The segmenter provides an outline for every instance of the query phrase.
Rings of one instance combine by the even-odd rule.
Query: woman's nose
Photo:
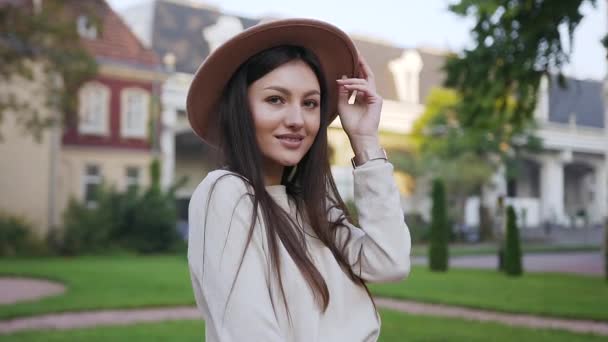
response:
[[[289,108],[288,108],[285,120],[286,125],[292,127],[299,127],[303,126],[304,122],[303,114],[302,110],[303,110],[300,105],[294,105]]]

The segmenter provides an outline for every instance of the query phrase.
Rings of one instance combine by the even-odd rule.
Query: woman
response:
[[[188,259],[196,302],[206,322],[206,341],[375,341],[379,336],[380,319],[366,286],[366,282],[399,281],[409,274],[410,235],[403,218],[399,193],[393,177],[393,168],[379,144],[378,131],[382,99],[376,92],[373,73],[346,34],[330,24],[306,19],[287,19],[259,24],[230,39],[208,57],[196,73],[187,98],[188,116],[193,129],[201,138],[219,150],[224,167],[209,173],[193,192],[189,208],[189,236]],[[353,149],[354,194],[361,228],[353,225],[331,175],[328,153],[327,127],[338,114]]]

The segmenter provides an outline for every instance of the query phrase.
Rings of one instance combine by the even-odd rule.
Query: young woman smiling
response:
[[[188,259],[195,298],[206,324],[206,341],[376,341],[379,335],[380,319],[366,284],[370,282],[397,281],[407,276],[410,269],[410,236],[400,204],[400,197],[393,175],[393,167],[379,143],[378,134],[382,99],[377,93],[373,72],[345,33],[331,24],[309,19],[287,19],[258,24],[229,40],[207,57],[195,75],[187,99],[188,116],[193,129],[204,141],[217,148],[222,157],[222,167],[209,173],[196,188],[190,201]],[[359,215],[359,228],[350,223],[348,211],[338,192],[330,170],[327,129],[338,114],[353,149],[354,198]]]

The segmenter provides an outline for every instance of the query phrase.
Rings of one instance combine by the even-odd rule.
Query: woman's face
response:
[[[315,74],[305,62],[299,60],[295,60],[282,65],[251,84],[248,89],[248,101],[253,117],[256,133],[256,138],[264,159],[264,168],[266,173],[270,173],[276,177],[280,177],[285,166],[296,165],[303,157],[311,147],[319,129],[321,96],[319,83]]]

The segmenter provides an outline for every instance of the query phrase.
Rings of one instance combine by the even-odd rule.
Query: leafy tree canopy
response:
[[[76,20],[78,14],[86,14],[94,23],[96,19],[93,13],[92,2],[51,0],[40,1],[41,5],[39,8],[29,1],[14,1],[0,6],[0,82],[8,85],[13,77],[34,81],[34,68],[41,65],[44,70],[44,84],[46,104],[53,112],[63,113],[60,118],[43,117],[40,112],[26,101],[19,101],[9,92],[0,95],[0,125],[8,111],[18,115],[17,122],[30,133],[39,139],[43,129],[59,119],[67,122],[75,116],[77,101],[77,90],[87,80],[96,75],[97,67],[95,59],[83,47],[77,31]]]

